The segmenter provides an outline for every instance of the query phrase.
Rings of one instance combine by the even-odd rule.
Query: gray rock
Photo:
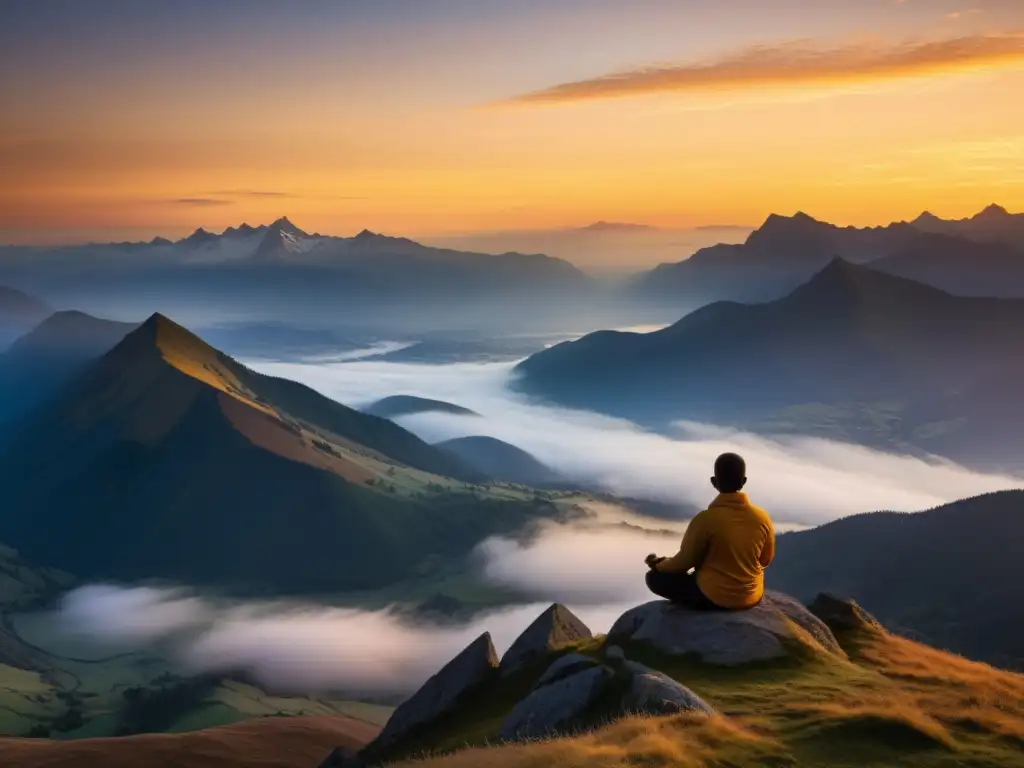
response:
[[[502,739],[511,740],[538,738],[564,733],[574,720],[584,713],[602,692],[614,675],[613,671],[603,666],[589,668],[544,686],[537,688],[517,704],[502,724],[499,735]]]
[[[873,616],[862,608],[853,599],[843,599],[828,593],[821,593],[807,606],[812,613],[827,624],[830,628],[837,631],[858,629],[869,627],[881,628],[882,626]]]
[[[413,730],[430,722],[453,709],[466,694],[478,689],[494,677],[498,664],[498,659],[489,633],[484,633],[433,676],[412,696],[396,709],[377,738],[371,746],[375,749],[389,746]]]
[[[576,653],[569,653],[559,658],[553,662],[535,684],[535,688],[538,688],[592,667],[598,666],[598,662],[586,656]]]
[[[796,639],[793,623],[802,628],[828,652],[844,655],[829,627],[795,599],[779,593],[767,593],[759,605],[743,611],[695,611],[664,601],[656,601],[642,605],[628,611],[616,621],[608,635],[609,643],[644,643],[663,653],[672,655],[695,654],[704,662],[729,666],[782,657],[788,654],[785,642]]]
[[[606,646],[604,653],[608,663],[614,666],[623,662],[626,660],[625,653],[621,647],[614,645]]]
[[[629,676],[629,685],[623,696],[621,707],[623,713],[662,715],[686,712],[710,716],[716,711],[691,690],[663,673],[632,661],[628,661],[623,665]]]
[[[503,675],[508,674],[552,652],[578,641],[592,637],[591,630],[562,604],[554,604],[536,619],[516,640],[501,659],[500,668]]]

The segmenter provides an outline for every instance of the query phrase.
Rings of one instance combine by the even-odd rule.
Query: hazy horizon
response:
[[[1024,208],[1024,105],[1015,96],[1024,84],[1024,7],[1012,0],[872,0],[861,4],[739,1],[733,4],[599,1],[402,3],[398,0],[307,3],[301,11],[273,2],[77,3],[62,1],[8,7],[0,37],[0,93],[9,107],[0,123],[0,241],[118,241],[185,234],[200,223],[212,229],[289,214],[311,231],[378,231],[419,238],[511,230],[546,230],[611,220],[685,229],[711,225],[751,225],[773,212],[801,210],[841,225],[863,225],[916,217],[922,201],[945,219],[968,216],[996,199],[1014,210]]]

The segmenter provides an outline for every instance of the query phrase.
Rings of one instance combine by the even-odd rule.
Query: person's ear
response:
[[[711,484],[716,490],[718,489],[718,485],[717,480],[715,477],[711,477],[710,480]]]
[[[747,478],[745,476],[742,481],[742,485],[745,486],[747,482]]]

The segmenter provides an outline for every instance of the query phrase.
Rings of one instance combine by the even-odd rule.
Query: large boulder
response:
[[[820,593],[808,606],[810,611],[829,626],[833,631],[840,632],[847,630],[871,628],[881,629],[882,625],[875,618],[852,599],[843,599],[828,593]]]
[[[794,598],[778,593],[768,592],[756,607],[740,611],[696,611],[665,601],[654,601],[627,611],[615,622],[608,635],[609,642],[622,645],[645,644],[664,655],[695,655],[704,662],[729,666],[784,657],[790,653],[791,644],[812,642],[827,652],[843,655],[842,650],[828,626]]]
[[[624,712],[654,715],[663,715],[687,712],[710,716],[715,710],[691,690],[663,673],[632,661],[626,661],[624,666],[629,682],[620,704],[620,709]]]
[[[590,629],[566,607],[560,604],[554,604],[533,621],[515,641],[501,659],[500,666],[501,673],[505,675],[576,642],[593,637]]]
[[[518,703],[504,721],[499,734],[504,740],[522,740],[561,735],[583,726],[595,724],[595,709],[603,722],[612,717],[640,714],[661,715],[685,712],[707,717],[716,711],[692,691],[666,675],[636,662],[627,661],[620,648],[616,653],[606,654],[606,665],[580,654],[567,654],[555,660],[537,682],[529,695]]]
[[[606,666],[593,666],[535,688],[529,695],[518,703],[504,721],[499,734],[502,739],[515,740],[541,738],[566,732],[594,703],[614,676],[614,672]]]
[[[490,634],[485,632],[426,682],[415,694],[396,709],[377,738],[370,746],[374,749],[385,748],[401,739],[412,731],[431,722],[454,709],[466,695],[480,689],[495,676],[498,665],[498,659]]]

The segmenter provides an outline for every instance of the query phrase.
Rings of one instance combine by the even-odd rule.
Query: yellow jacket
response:
[[[763,571],[773,560],[775,539],[772,523],[767,513],[749,502],[746,493],[720,493],[709,507],[691,520],[685,533],[679,553],[656,564],[653,568],[662,572],[686,573],[695,567],[697,584],[706,597],[719,606],[732,609],[740,609],[754,606],[763,596]]]

